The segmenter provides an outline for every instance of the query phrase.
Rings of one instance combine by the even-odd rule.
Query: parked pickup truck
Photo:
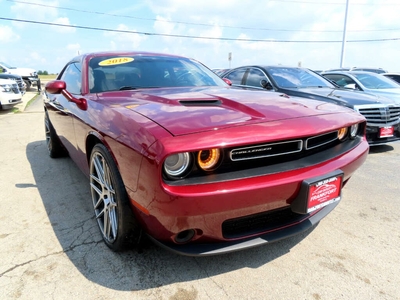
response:
[[[22,102],[22,96],[17,84],[14,80],[6,79],[0,79],[0,110],[4,110],[13,108],[16,104],[18,104]]]
[[[20,75],[24,81],[26,85],[26,90],[28,91],[31,87],[33,85],[37,85],[40,81],[37,73],[36,70],[28,68],[22,68],[12,67],[7,64],[3,62],[0,62],[0,73],[4,73]]]
[[[4,73],[0,73],[0,79],[10,79],[16,82],[20,91],[22,95],[24,95],[26,91],[26,85],[21,76],[20,75]]]

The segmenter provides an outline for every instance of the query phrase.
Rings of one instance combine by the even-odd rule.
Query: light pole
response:
[[[343,68],[344,56],[346,40],[347,26],[347,18],[348,12],[349,0],[346,0],[346,7],[345,14],[344,25],[343,34],[342,47],[341,54],[340,67]]]

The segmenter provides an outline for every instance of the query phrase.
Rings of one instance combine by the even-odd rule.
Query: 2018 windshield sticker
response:
[[[104,60],[100,62],[99,63],[100,66],[107,66],[123,64],[131,62],[135,59],[134,58],[128,57],[114,57],[116,58],[112,58]]]

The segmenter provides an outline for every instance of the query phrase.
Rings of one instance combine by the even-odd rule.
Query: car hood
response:
[[[0,84],[16,84],[14,80],[8,79],[6,79],[0,78]]]
[[[17,68],[13,67],[13,68],[8,69],[8,73],[12,74],[16,74],[22,76],[33,76],[36,72],[36,70],[29,68]]]
[[[11,79],[16,80],[21,79],[21,76],[15,74],[1,73],[0,74],[0,79]]]
[[[374,94],[378,96],[386,98],[391,100],[398,104],[400,104],[400,89],[373,89],[375,90],[370,89],[365,91],[371,94]]]
[[[316,87],[310,87],[308,88],[300,88],[286,89],[292,91],[288,94],[304,97],[317,99],[323,101],[332,101],[338,104],[344,105],[350,107],[354,107],[355,105],[372,104],[393,104],[393,100],[370,93],[363,92],[350,90],[339,88],[334,88],[324,87],[320,88]]]
[[[351,112],[350,109],[332,104],[313,100],[286,96],[280,93],[270,93],[254,91],[253,92],[228,88],[169,88],[140,90],[127,92],[119,92],[109,93],[108,97],[113,97],[125,98],[119,104],[154,121],[174,135],[180,135],[248,124],[314,116],[320,116],[335,113]]]

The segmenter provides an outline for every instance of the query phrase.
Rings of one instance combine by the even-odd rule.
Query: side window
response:
[[[261,81],[261,80],[265,80],[269,81],[268,79],[262,71],[258,69],[251,69],[247,77],[246,84],[248,86],[262,88]]]
[[[332,81],[334,82],[341,87],[345,87],[347,85],[351,84],[355,84],[355,82],[350,78],[346,76],[342,75],[327,75],[326,77]]]
[[[80,63],[76,62],[67,66],[62,75],[60,79],[66,82],[66,89],[72,94],[81,94],[81,86],[82,80],[81,67]]]
[[[229,79],[232,83],[234,85],[241,85],[244,74],[246,70],[244,67],[243,69],[239,69],[234,71],[223,77]]]

